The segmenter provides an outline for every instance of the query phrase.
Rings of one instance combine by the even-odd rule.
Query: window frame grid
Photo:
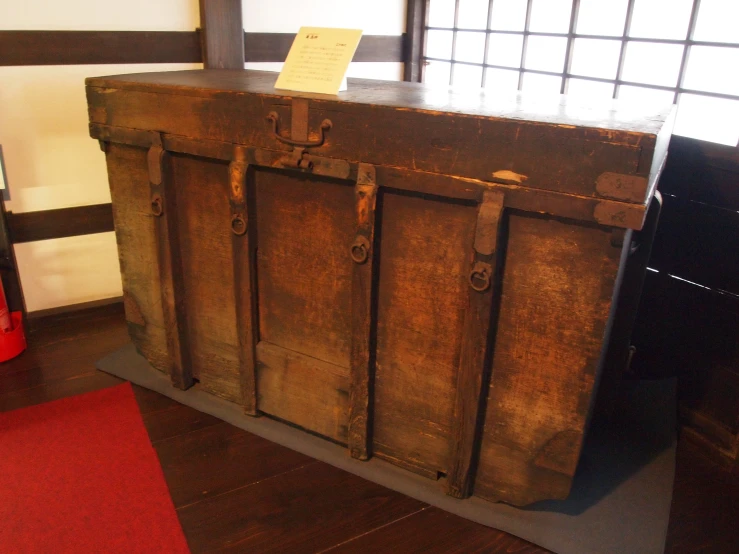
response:
[[[518,72],[518,91],[522,90],[524,74],[528,73],[561,77],[560,93],[566,93],[571,78],[613,84],[612,98],[618,98],[622,85],[673,92],[673,103],[677,103],[681,94],[691,94],[729,100],[739,100],[739,95],[687,88],[683,85],[690,55],[690,51],[693,46],[701,46],[723,48],[739,48],[739,42],[698,41],[693,38],[695,32],[701,0],[693,0],[687,33],[685,39],[644,38],[629,36],[634,7],[636,0],[628,0],[623,32],[620,36],[583,34],[575,32],[579,15],[580,0],[572,0],[569,28],[568,33],[538,32],[530,30],[531,15],[533,0],[527,0],[524,30],[518,31],[491,29],[493,4],[495,0],[489,0],[487,23],[487,29],[470,29],[457,27],[460,0],[455,0],[455,13],[453,27],[429,26],[427,20],[424,26],[424,37],[429,30],[453,31],[451,59],[431,57],[427,56],[425,50],[421,59],[423,67],[434,61],[450,63],[450,74],[449,85],[453,83],[455,64],[482,67],[481,87],[486,87],[487,69],[498,69]],[[659,85],[623,80],[623,73],[627,47],[630,42],[679,45],[683,47],[681,62],[675,86]],[[621,43],[616,76],[612,79],[575,74],[571,72],[572,54],[576,39],[616,40]],[[525,68],[528,38],[532,36],[567,38],[563,71],[559,72],[531,69]],[[492,34],[523,36],[519,67],[514,67],[490,64],[488,60],[489,41]],[[482,63],[455,60],[457,32],[485,33],[485,50]],[[430,1],[427,0],[427,14]],[[723,67],[719,70],[730,70]]]

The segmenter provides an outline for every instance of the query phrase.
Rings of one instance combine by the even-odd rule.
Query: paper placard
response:
[[[336,94],[345,88],[345,75],[361,38],[362,30],[349,29],[302,27],[295,38],[284,65],[275,85],[277,89],[328,94]]]

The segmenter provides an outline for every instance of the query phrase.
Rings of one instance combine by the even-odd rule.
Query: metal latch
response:
[[[292,102],[291,117],[291,136],[287,137],[280,134],[280,118],[278,113],[274,111],[269,112],[266,119],[271,123],[273,138],[282,143],[294,146],[291,154],[282,159],[282,165],[310,171],[313,167],[313,162],[306,158],[306,148],[321,147],[325,142],[327,131],[331,129],[333,123],[328,119],[324,119],[320,126],[318,139],[309,140],[308,125],[309,106],[307,98],[294,98]]]

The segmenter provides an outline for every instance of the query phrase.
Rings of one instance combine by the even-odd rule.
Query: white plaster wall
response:
[[[243,0],[244,29],[248,32],[267,32],[296,33],[301,26],[330,27],[361,29],[365,35],[401,35],[405,32],[406,0],[376,0],[369,2],[354,0]],[[402,80],[403,63],[385,63],[363,62],[350,64],[348,76],[384,80]],[[281,71],[282,63],[247,63],[246,68],[270,71]]]
[[[172,64],[0,67],[0,143],[3,147],[11,199],[6,208],[15,212],[33,211],[110,202],[104,156],[88,134],[84,79],[90,76],[195,68],[200,65]],[[28,310],[32,311],[121,295],[121,285],[114,235],[107,233],[17,245],[16,252]],[[199,26],[198,0],[64,0],[0,0],[0,30],[193,30]],[[376,0],[372,2],[341,0],[243,0],[244,29],[253,32],[296,32],[302,26],[318,26],[360,28],[367,34],[401,35],[405,27],[405,0]],[[402,79],[402,63],[353,63],[349,71],[349,76],[394,80]],[[248,64],[247,67],[279,71],[281,64]]]
[[[114,30],[189,31],[194,30],[199,24],[199,6],[197,0],[128,0],[122,1],[100,0],[3,0],[0,4],[0,29],[7,30]]]
[[[193,64],[153,64],[149,65],[113,65],[0,67],[0,143],[3,147],[11,200],[6,207],[15,213],[110,202],[104,155],[88,133],[84,78],[92,76],[201,67]],[[105,233],[15,245],[27,308],[32,311],[121,295],[121,284],[114,233]],[[96,0],[26,0],[19,2],[1,0],[0,5],[0,28],[5,30],[194,30],[199,24],[198,0],[134,0],[108,2]]]

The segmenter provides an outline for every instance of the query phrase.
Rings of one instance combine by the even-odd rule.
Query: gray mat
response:
[[[593,427],[588,437],[571,495],[567,500],[539,502],[524,509],[489,502],[476,498],[457,500],[445,495],[438,483],[416,475],[374,458],[366,462],[354,461],[342,447],[265,417],[253,418],[243,415],[237,406],[194,387],[187,391],[175,389],[164,374],[154,369],[136,351],[132,344],[96,362],[98,368],[228,422],[247,431],[422,501],[481,524],[503,530],[560,554],[662,554],[664,550],[675,470],[675,385],[673,381],[644,381],[636,384],[624,394],[618,407],[619,425]]]

